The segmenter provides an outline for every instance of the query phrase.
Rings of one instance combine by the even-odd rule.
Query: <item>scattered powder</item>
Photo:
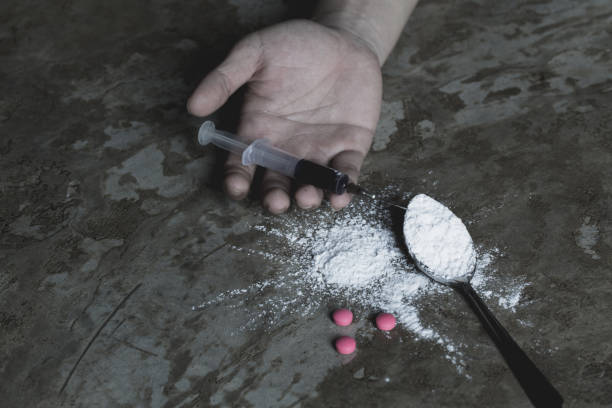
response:
[[[405,214],[404,227],[403,231],[407,247],[413,259],[421,264],[426,272],[435,278],[445,281],[450,281],[468,277],[472,274],[476,263],[476,255],[471,237],[462,221],[457,217],[445,206],[425,194],[419,194],[410,201]]]
[[[402,238],[392,229],[399,221],[392,222],[390,212],[377,208],[372,202],[356,200],[344,211],[334,212],[328,207],[309,212],[298,211],[282,216],[271,216],[252,228],[261,236],[247,248],[231,245],[232,249],[263,259],[250,261],[260,263],[269,270],[262,274],[268,277],[243,288],[238,288],[215,294],[194,309],[198,310],[214,307],[240,310],[247,319],[241,329],[246,330],[266,326],[271,329],[281,323],[298,316],[307,317],[320,311],[322,306],[332,304],[338,307],[350,307],[361,318],[375,312],[382,311],[394,314],[400,326],[409,331],[413,338],[435,342],[443,347],[447,357],[461,373],[463,365],[461,346],[444,334],[445,318],[435,313],[424,319],[421,315],[424,308],[437,308],[437,297],[443,297],[453,290],[432,281],[416,269],[403,247]],[[491,265],[501,254],[499,250],[479,248],[472,285],[491,305],[513,310],[520,300],[525,283],[491,274]]]

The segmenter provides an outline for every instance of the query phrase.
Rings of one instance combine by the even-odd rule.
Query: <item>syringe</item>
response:
[[[248,145],[238,140],[236,136],[228,132],[216,129],[213,121],[206,121],[201,126],[198,133],[198,141],[202,146],[211,143],[220,148],[240,156],[244,165],[257,165],[277,172],[294,179],[299,183],[314,186],[335,194],[342,194],[346,192],[366,196],[372,199],[377,199],[377,197],[356,184],[350,182],[348,175],[329,167],[321,165],[305,159],[301,159],[273,146],[266,139],[258,139]],[[390,204],[401,208],[406,209],[395,204]]]

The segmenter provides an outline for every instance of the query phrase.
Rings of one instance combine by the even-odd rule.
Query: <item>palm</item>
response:
[[[381,90],[380,68],[376,56],[350,36],[309,21],[291,21],[253,34],[245,39],[257,59],[256,69],[249,79],[238,133],[248,139],[266,138],[279,147],[299,156],[337,168],[356,179],[361,164],[369,148],[380,110]],[[277,174],[268,171],[262,183],[264,195],[272,206],[283,211],[288,204],[289,180]],[[319,204],[322,196],[321,192],[308,185],[297,190],[296,198],[300,206],[309,208]],[[236,156],[228,160],[229,175],[225,185],[231,190],[232,177],[246,171],[240,168]],[[339,209],[348,203],[348,196],[332,196],[332,204]]]
[[[372,133],[378,120],[381,88],[380,71],[376,57],[363,47],[359,47],[336,32],[311,22],[301,21],[279,25],[255,34],[261,38],[261,67],[249,82],[242,115],[242,130],[245,135],[252,134],[249,129],[257,131],[256,137],[265,137],[297,154],[327,164],[333,157],[347,148],[363,151],[369,148]]]

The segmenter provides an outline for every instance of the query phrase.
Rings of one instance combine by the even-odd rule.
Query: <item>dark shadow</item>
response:
[[[332,309],[329,313],[328,311],[328,316],[329,320],[333,323],[335,323],[333,318],[333,314],[336,309]]]
[[[374,327],[376,327],[376,316],[381,313],[382,313],[382,310],[378,309],[377,310],[368,314],[367,319],[372,325]]]
[[[220,149],[215,148],[215,161],[213,166],[208,176],[208,179],[204,183],[205,186],[215,191],[220,192],[224,192],[224,187],[223,183],[224,179],[224,165],[228,155],[228,153]]]
[[[403,231],[403,227],[405,212],[404,210],[394,206],[390,206],[388,210],[390,213],[390,226],[393,232],[394,236],[397,246],[402,252],[406,258],[407,262],[412,262],[412,259],[410,255],[406,246]]]
[[[262,180],[265,169],[257,167],[253,178],[252,185],[248,195],[248,199],[255,201],[261,201],[263,196],[262,191]]]
[[[289,19],[303,19],[310,18],[313,14],[316,7],[318,3],[317,1],[289,0],[284,0],[283,3],[287,7],[286,18]]]

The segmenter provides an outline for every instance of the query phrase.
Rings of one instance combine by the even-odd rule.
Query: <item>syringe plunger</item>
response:
[[[215,124],[211,121],[206,121],[201,126],[198,132],[198,141],[202,146],[211,143],[220,148],[235,154],[241,156],[243,152],[248,146],[240,141],[235,139],[231,133],[215,129]]]

